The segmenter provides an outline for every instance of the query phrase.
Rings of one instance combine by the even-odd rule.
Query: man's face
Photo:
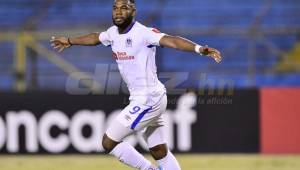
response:
[[[115,0],[115,2],[113,6],[113,22],[116,26],[121,27],[127,27],[132,21],[135,15],[135,9],[134,5],[129,2],[131,1],[125,0]]]

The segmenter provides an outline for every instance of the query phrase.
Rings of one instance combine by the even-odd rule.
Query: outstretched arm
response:
[[[51,46],[55,49],[58,49],[59,52],[63,51],[63,50],[72,46],[73,45],[91,46],[93,46],[101,44],[100,40],[99,39],[99,33],[89,33],[91,34],[84,35],[82,36],[69,38],[65,37],[61,37],[55,38],[57,37],[52,37],[50,41],[51,42]]]
[[[165,36],[161,38],[160,42],[159,42],[161,46],[172,48],[183,51],[191,52],[195,52],[199,54],[211,57],[218,63],[221,62],[222,58],[221,53],[216,49],[206,46],[201,46],[191,41],[181,37],[175,36],[165,35]]]

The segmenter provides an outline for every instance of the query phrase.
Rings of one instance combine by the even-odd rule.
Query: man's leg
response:
[[[158,145],[152,148],[150,148],[150,152],[153,157],[157,162],[161,170],[181,170],[180,166],[174,155],[169,151],[166,144],[160,144],[162,145]]]
[[[153,166],[152,167],[151,162],[144,158],[145,157],[138,152],[137,153],[136,149],[126,142],[122,142],[123,139],[127,136],[133,133],[134,131],[128,127],[125,126],[118,121],[118,119],[115,119],[108,129],[102,140],[102,145],[106,152],[114,156],[120,160],[123,163],[134,168],[136,168],[142,170],[155,170]]]
[[[181,170],[180,166],[178,162],[174,156],[169,150],[166,145],[163,136],[163,126],[160,126],[156,127],[148,127],[144,134],[144,138],[146,141],[148,145],[150,152],[150,153],[152,156],[157,162],[159,166],[162,170]]]

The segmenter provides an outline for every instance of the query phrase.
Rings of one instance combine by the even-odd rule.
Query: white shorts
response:
[[[149,148],[162,144],[166,143],[163,137],[163,126],[162,114],[166,111],[167,103],[167,97],[165,93],[161,98],[158,103],[150,107],[139,103],[137,101],[133,101],[119,113],[119,114],[112,122],[109,126],[106,132],[106,135],[113,140],[117,142],[121,142],[124,138],[132,134],[137,131],[142,131],[145,140]]]

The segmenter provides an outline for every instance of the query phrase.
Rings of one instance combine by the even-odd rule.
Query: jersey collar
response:
[[[126,29],[124,32],[125,33],[118,33],[121,34],[127,34],[129,31],[130,33],[130,31],[133,27],[135,25],[136,21],[135,21],[127,28]]]

